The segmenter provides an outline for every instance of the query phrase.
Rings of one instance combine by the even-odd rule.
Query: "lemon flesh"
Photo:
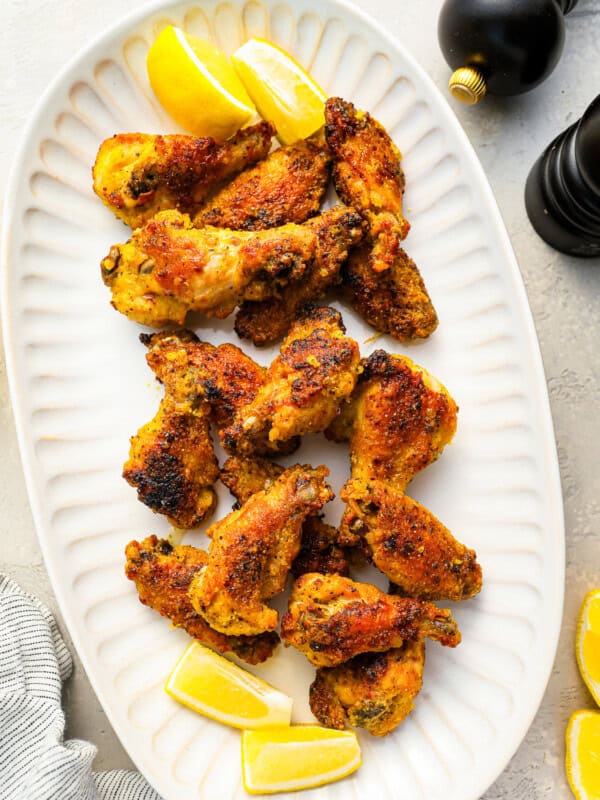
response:
[[[319,786],[342,778],[354,772],[361,764],[361,750],[356,736],[353,732],[332,730],[315,725],[299,725],[267,731],[245,731],[242,735],[242,763],[244,786],[247,792],[254,794],[293,791]]]
[[[309,136],[324,125],[324,105],[326,97],[322,90],[291,56],[270,42],[254,37],[240,47],[232,56],[233,65],[262,117],[274,123],[278,132],[278,137],[283,144],[290,144],[300,139]]]
[[[581,674],[596,703],[600,706],[600,589],[594,589],[587,594],[582,605],[577,628],[576,643],[576,656]]]
[[[185,33],[180,29],[170,25],[161,31],[150,48],[147,57],[147,70],[152,89],[165,109],[179,125],[196,136],[210,136],[219,140],[227,139],[255,115],[256,110],[242,83],[225,55],[210,43]]]
[[[598,800],[600,796],[600,713],[595,711],[578,711],[573,714],[568,724],[566,736],[566,770],[568,781],[577,800]]]
[[[239,728],[255,728],[289,726],[291,717],[292,699],[201,644],[193,641],[184,652],[166,681],[165,690],[171,697],[190,708],[225,724]]]

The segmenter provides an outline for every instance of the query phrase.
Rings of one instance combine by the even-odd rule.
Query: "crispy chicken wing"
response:
[[[364,653],[339,666],[328,668],[319,668],[309,694],[311,710],[319,722],[328,727],[344,729],[346,721],[353,726],[364,728],[376,736],[385,736],[397,727],[408,715],[414,706],[414,700],[421,689],[425,657],[425,642],[420,640],[406,642],[402,647],[379,653]]]
[[[188,596],[189,586],[194,576],[206,565],[208,556],[204,551],[185,545],[174,547],[166,540],[158,540],[156,536],[149,536],[141,542],[133,541],[128,544],[125,551],[127,561],[125,571],[128,578],[135,582],[140,601],[171,620],[174,626],[183,628],[188,634],[202,643],[222,653],[233,652],[240,658],[252,664],[262,663],[271,655],[279,640],[276,633],[268,633],[253,637],[238,636],[226,636],[212,629],[193,609]]]
[[[336,441],[350,439],[350,448],[352,477],[366,481],[374,479],[386,482],[395,490],[403,492],[407,484],[418,472],[437,459],[446,445],[452,440],[456,429],[457,405],[443,385],[424,369],[405,357],[378,350],[362,363],[364,367],[350,404],[345,407],[341,415],[328,430],[328,435]]]
[[[273,151],[266,159],[250,169],[245,170],[207,201],[194,218],[194,225],[199,226],[209,225],[237,230],[260,230],[279,226],[293,222],[299,224],[318,213],[329,179],[330,156],[322,133]]]
[[[341,527],[342,539],[351,540],[358,534],[367,544],[374,564],[407,596],[430,600],[442,599],[456,601],[475,596],[481,589],[482,573],[474,552],[456,540],[445,526],[429,511],[417,502],[379,481],[350,480],[341,492],[341,497],[347,504]]]
[[[349,567],[346,554],[337,542],[338,534],[337,529],[326,523],[318,516],[308,516],[303,524],[300,550],[291,567],[291,572],[296,577],[307,572],[318,572],[324,574],[334,573],[348,575]],[[255,493],[270,487],[285,468],[264,458],[253,458],[229,457],[221,469],[221,480],[229,489],[236,499],[239,508]]]
[[[221,521],[211,526],[208,533],[211,538],[207,567],[192,581],[189,595],[194,608],[213,628],[229,635],[256,634],[274,630],[278,623],[278,613],[263,602],[283,591],[290,566],[299,549],[302,524],[307,516],[316,512],[334,495],[324,480],[329,471],[324,467],[313,468],[298,465],[283,472],[268,489],[253,495],[241,509],[234,511]]]
[[[203,138],[177,134],[164,136],[139,133],[118,134],[104,141],[99,149],[93,169],[93,188],[102,201],[121,219],[134,228],[142,226],[160,211],[171,209],[192,213],[202,202],[210,190],[215,188],[224,180],[267,156],[275,130],[273,124],[264,122],[242,129],[227,142],[220,143],[209,137]]]
[[[264,386],[260,389],[254,401],[241,408],[232,425],[220,433],[222,444],[229,453],[249,454],[281,441],[285,441],[302,434],[323,431],[339,412],[340,405],[351,393],[356,383],[360,357],[357,343],[346,335],[340,313],[329,307],[309,309],[304,316],[295,322],[281,347],[280,354],[268,368]]]
[[[337,191],[343,201],[360,211],[368,222],[369,233],[366,243],[353,254],[343,273],[344,292],[355,309],[365,320],[379,331],[389,333],[401,341],[429,336],[437,326],[437,316],[417,267],[400,246],[410,227],[402,212],[404,177],[401,166],[401,154],[383,127],[367,113],[356,109],[353,104],[336,97],[327,100],[325,111],[327,141],[334,158],[333,176]]]
[[[236,316],[235,329],[240,337],[251,339],[255,345],[260,346],[271,343],[284,336],[304,305],[322,298],[330,288],[341,281],[340,271],[351,249],[362,240],[364,233],[364,224],[360,216],[353,209],[337,206],[329,211],[338,215],[336,224],[324,225],[319,216],[305,224],[317,233],[321,257],[315,259],[298,280],[292,280],[277,288],[271,300],[245,300]]]
[[[438,640],[442,645],[454,647],[460,642],[460,632],[448,609],[440,609],[428,602],[386,594],[371,584],[359,583],[342,576],[307,573],[296,580],[290,597],[288,611],[282,618],[281,636],[286,645],[292,645],[302,652],[311,663],[318,667],[336,666],[362,653],[383,651],[402,646],[405,641],[427,638]]]

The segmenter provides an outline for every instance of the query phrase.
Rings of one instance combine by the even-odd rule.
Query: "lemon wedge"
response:
[[[292,57],[274,44],[260,38],[252,38],[239,48],[232,56],[233,64],[262,117],[274,123],[278,132],[278,137],[283,144],[290,144],[313,133],[324,124],[324,105],[326,97],[322,90]]]
[[[258,728],[290,725],[292,699],[201,644],[194,642],[185,650],[166,681],[165,690],[171,697],[192,709],[225,724],[239,728]]]
[[[576,643],[576,656],[581,674],[596,703],[600,706],[600,588],[588,592],[583,602],[577,626]]]
[[[361,750],[356,736],[353,732],[332,730],[315,725],[299,725],[266,731],[244,731],[242,735],[242,765],[244,785],[247,792],[254,794],[301,790],[318,786],[340,779],[354,772],[361,764]]]
[[[567,726],[566,739],[566,770],[568,781],[577,800],[597,800],[600,796],[600,712],[584,710],[575,712],[571,717]]]
[[[254,116],[256,111],[242,83],[225,55],[212,44],[186,33],[170,24],[159,33],[149,50],[147,57],[147,70],[151,86],[166,111],[184,128],[196,136],[211,136],[220,140],[227,139]]]

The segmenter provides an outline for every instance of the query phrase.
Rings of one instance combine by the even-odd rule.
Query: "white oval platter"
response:
[[[112,243],[125,240],[129,233],[92,194],[90,171],[99,142],[118,131],[174,132],[176,128],[154,100],[145,75],[145,53],[156,32],[168,21],[232,51],[250,35],[266,36],[293,53],[330,95],[341,95],[370,111],[386,125],[403,152],[407,179],[406,208],[412,227],[406,248],[420,266],[440,316],[440,328],[427,342],[404,349],[387,337],[367,342],[372,333],[346,306],[339,305],[350,333],[360,341],[364,356],[378,347],[408,354],[443,380],[461,407],[456,442],[409,487],[459,538],[477,550],[484,569],[484,589],[477,598],[454,608],[464,639],[455,652],[429,644],[424,689],[410,718],[383,741],[360,732],[364,765],[352,778],[305,794],[306,799],[476,800],[498,775],[520,743],[541,700],[553,660],[561,620],[564,567],[564,531],[555,445],[539,349],[519,271],[489,186],[460,126],[431,81],[400,45],[367,16],[339,0],[208,0],[202,3],[153,3],[104,34],[66,66],[45,94],[25,134],[5,202],[3,321],[11,390],[27,484],[41,546],[61,610],[94,687],[114,727],[136,764],[166,800],[231,800],[246,797],[241,783],[239,734],[176,705],[162,690],[164,678],[189,638],[138,602],[134,587],[123,575],[123,548],[130,539],[167,531],[166,523],[140,504],[120,475],[130,435],[154,414],[161,393],[146,366],[138,326],[113,311],[97,265]],[[313,670],[299,654],[281,647],[269,663],[253,670],[295,697],[295,721],[311,721],[306,697]],[[336,492],[348,475],[346,450],[313,436],[295,458],[329,465]],[[213,343],[236,339],[231,320],[195,329]],[[276,351],[244,347],[265,364]],[[231,499],[223,490],[216,519],[230,511]],[[202,543],[203,533],[193,533],[185,541]],[[339,506],[332,504],[330,519],[338,518]]]

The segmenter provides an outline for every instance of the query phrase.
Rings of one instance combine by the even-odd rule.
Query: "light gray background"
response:
[[[475,110],[452,104],[485,169],[503,214],[524,278],[541,345],[554,420],[564,496],[567,538],[567,575],[563,628],[552,676],[539,713],[518,752],[485,796],[485,800],[556,800],[571,796],[564,775],[564,731],[571,712],[594,705],[577,672],[573,644],[578,609],[587,590],[600,585],[600,284],[600,259],[576,260],[555,253],[537,238],[530,226],[523,205],[523,186],[532,162],[551,139],[579,116],[600,90],[600,0],[582,0],[567,20],[567,41],[561,63],[550,78],[531,94],[511,99],[488,98]],[[127,11],[144,6],[143,0],[52,0],[1,0],[0,19],[0,198],[24,123],[51,77],[80,47]],[[3,532],[0,541],[0,567],[57,612],[55,600],[46,574],[28,506],[2,362],[0,366],[0,505]],[[358,4],[382,22],[413,53],[441,89],[450,74],[437,46],[436,22],[442,0],[356,0]],[[75,673],[64,688],[68,736],[88,739],[98,745],[97,770],[132,765],[112,730],[75,655]]]

